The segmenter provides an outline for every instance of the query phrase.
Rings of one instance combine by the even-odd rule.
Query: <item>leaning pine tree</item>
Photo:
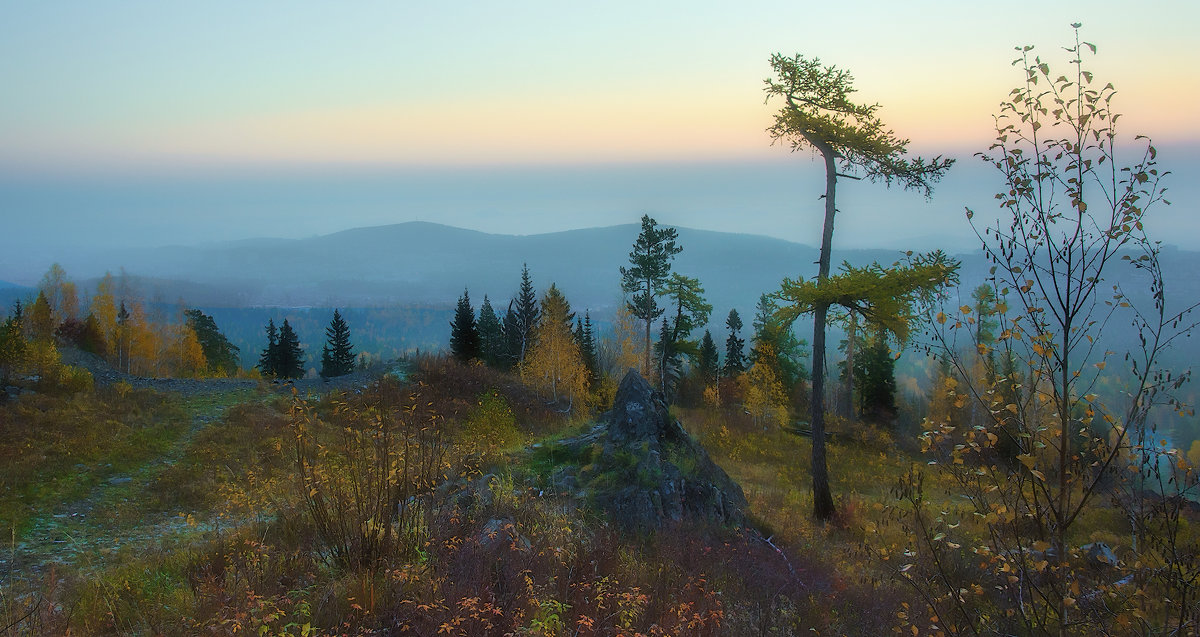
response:
[[[355,356],[350,339],[350,330],[347,324],[340,314],[340,310],[336,310],[329,326],[326,330],[327,342],[322,351],[322,365],[320,375],[324,378],[329,378],[347,375],[353,371]]]
[[[831,249],[836,209],[836,185],[839,176],[870,179],[921,191],[930,197],[933,184],[943,176],[954,161],[937,157],[930,161],[906,158],[907,140],[898,137],[885,127],[877,115],[879,104],[858,104],[849,99],[854,90],[853,79],[849,71],[822,64],[818,58],[808,59],[798,54],[792,57],[775,54],[769,60],[776,77],[765,80],[768,99],[779,98],[783,103],[769,132],[775,141],[789,145],[793,150],[814,149],[821,154],[826,171],[825,209],[816,287],[823,288],[830,275]],[[833,516],[834,506],[829,486],[824,433],[824,360],[827,315],[832,301],[828,295],[821,294],[799,301],[814,318],[811,413],[812,437],[812,472],[814,495],[814,516],[823,520]]]

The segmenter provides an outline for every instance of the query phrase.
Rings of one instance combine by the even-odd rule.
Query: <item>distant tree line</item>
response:
[[[100,279],[91,297],[84,296],[59,264],[53,264],[39,283],[36,296],[26,302],[16,301],[0,333],[6,353],[0,365],[9,371],[22,365],[20,358],[56,356],[59,348],[68,347],[79,349],[103,359],[120,372],[138,376],[168,377],[227,376],[238,374],[238,349],[221,332],[212,317],[179,301],[172,317],[162,303],[146,303],[123,272],[115,278],[110,272]]]

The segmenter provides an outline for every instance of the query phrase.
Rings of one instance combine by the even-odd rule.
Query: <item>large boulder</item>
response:
[[[601,450],[579,474],[577,482],[582,485],[593,503],[610,514],[618,525],[627,529],[654,529],[686,518],[727,525],[740,525],[744,519],[745,498],[741,488],[709,457],[705,449],[690,436],[679,422],[670,416],[665,400],[639,373],[631,369],[621,381],[611,410],[603,414],[601,425],[579,442]]]

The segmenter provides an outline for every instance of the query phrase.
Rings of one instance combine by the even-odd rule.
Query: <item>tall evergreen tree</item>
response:
[[[101,357],[107,356],[107,344],[103,331],[95,314],[89,312],[84,321],[83,331],[79,343],[79,347],[83,350]]]
[[[203,352],[209,372],[228,376],[237,373],[240,349],[231,343],[224,334],[220,332],[212,316],[204,314],[200,309],[190,309],[185,311],[186,322],[195,334]],[[89,313],[88,318],[89,324],[95,320],[93,315]]]
[[[878,424],[890,424],[896,415],[895,395],[896,387],[894,372],[895,359],[887,343],[886,334],[878,332],[873,334],[853,362],[853,371],[858,389],[859,411],[865,420]]]
[[[477,326],[479,335],[481,358],[489,367],[500,367],[505,354],[505,345],[503,328],[486,293],[479,312]]]
[[[662,315],[664,310],[657,305],[656,298],[670,274],[672,260],[683,248],[676,245],[677,231],[669,227],[658,228],[656,221],[647,215],[643,215],[641,231],[629,255],[631,268],[621,267],[622,289],[625,293],[634,295],[626,304],[634,317],[644,322],[645,352],[645,370],[651,370],[651,326],[655,319]]]
[[[56,324],[50,304],[44,292],[40,290],[30,311],[28,322],[31,340],[48,340],[52,338]]]
[[[820,153],[824,161],[826,177],[825,208],[816,287],[823,288],[830,276],[831,249],[836,211],[836,184],[839,176],[878,180],[931,194],[933,186],[954,162],[937,156],[930,161],[906,156],[908,140],[900,138],[886,128],[877,115],[879,104],[856,104],[849,99],[854,90],[852,74],[836,67],[824,65],[816,58],[808,59],[798,54],[791,58],[776,53],[770,59],[777,78],[766,80],[767,97],[785,101],[769,131],[775,141],[790,145],[793,151],[811,148]],[[813,441],[811,467],[814,498],[814,516],[822,521],[831,518],[835,510],[829,484],[825,444],[824,369],[827,313],[832,302],[823,295],[811,305],[814,321],[810,415]]]
[[[677,347],[677,343],[673,337],[669,321],[664,317],[661,322],[659,341],[654,345],[657,361],[657,367],[656,371],[659,378],[660,389],[670,402],[674,399],[674,391],[681,375],[682,362],[680,352]]]
[[[278,366],[276,372],[279,377],[286,378],[301,378],[305,375],[303,350],[301,349],[298,337],[286,318],[279,329],[277,349],[278,357],[277,362]]]
[[[754,332],[750,359],[750,363],[757,363],[761,353],[766,352],[771,360],[765,361],[785,388],[789,395],[796,383],[807,378],[807,370],[802,362],[807,356],[805,349],[806,342],[797,338],[791,328],[774,317],[780,306],[768,295],[763,293],[760,298],[752,325]]]
[[[453,321],[451,325],[450,346],[451,354],[460,361],[466,362],[480,356],[480,338],[473,308],[470,303],[468,290],[464,289],[464,293],[458,300]]]
[[[719,369],[719,354],[712,336],[710,330],[706,329],[703,336],[699,347],[698,360],[698,370],[703,380],[706,385],[716,382]]]
[[[523,264],[520,289],[515,301],[516,305],[516,316],[518,323],[518,331],[520,346],[518,359],[516,363],[523,361],[533,344],[534,339],[540,313],[539,302],[534,289],[527,264]]]
[[[522,348],[524,341],[521,322],[517,312],[514,308],[515,298],[509,302],[502,324],[503,340],[503,356],[500,362],[501,369],[510,370],[516,367],[521,359]]]
[[[12,371],[24,362],[27,348],[23,325],[24,319],[22,306],[19,300],[14,303],[13,312],[0,327],[0,385],[7,384],[9,376],[14,372]],[[0,401],[3,401],[7,394],[0,392]]]
[[[274,377],[278,376],[279,370],[279,351],[278,334],[277,329],[272,319],[270,319],[266,328],[267,344],[261,353],[258,364],[258,368],[263,376],[270,377]]]
[[[350,338],[350,330],[348,325],[342,317],[339,310],[335,308],[335,313],[326,331],[327,342],[323,349],[320,375],[324,378],[338,377],[351,373],[354,367],[355,356]]]
[[[577,321],[576,335],[583,361],[588,370],[589,383],[593,382],[599,376],[594,328],[590,319],[590,312],[586,310],[582,322]]]
[[[745,371],[746,365],[744,354],[745,339],[741,338],[740,334],[743,324],[736,309],[731,309],[728,315],[726,323],[728,334],[725,349],[725,363],[723,369],[724,376],[732,378]]]

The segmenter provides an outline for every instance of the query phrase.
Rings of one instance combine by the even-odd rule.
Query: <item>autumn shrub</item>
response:
[[[523,441],[525,437],[518,428],[516,418],[506,398],[497,390],[493,389],[484,392],[479,396],[475,408],[469,411],[463,421],[452,434],[456,441],[473,445],[482,449],[497,450],[511,447]]]
[[[312,519],[332,563],[342,567],[371,567],[387,556],[413,553],[421,546],[436,505],[430,494],[447,475],[447,439],[443,420],[425,397],[425,384],[408,387],[386,377],[361,396],[334,400],[332,413],[321,419],[307,400],[295,395],[288,420],[294,435],[295,480],[302,502]]]

